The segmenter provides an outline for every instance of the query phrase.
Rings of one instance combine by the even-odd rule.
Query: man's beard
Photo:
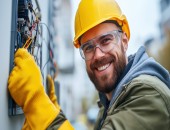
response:
[[[114,90],[116,86],[115,86],[118,80],[120,80],[120,78],[126,66],[126,60],[124,52],[123,47],[121,47],[121,51],[122,51],[120,55],[119,55],[116,60],[116,57],[114,55],[110,55],[106,57],[103,57],[100,59],[95,60],[90,66],[90,69],[93,71],[89,71],[87,70],[88,75],[90,79],[94,84],[96,88],[99,92],[105,93],[109,93],[113,91]],[[114,67],[113,70],[112,74],[111,79],[107,79],[110,77],[107,75],[103,75],[100,79],[94,74],[93,70],[97,68],[95,67],[101,66],[106,64],[108,63],[112,63],[110,64]],[[101,80],[104,83],[100,84]]]

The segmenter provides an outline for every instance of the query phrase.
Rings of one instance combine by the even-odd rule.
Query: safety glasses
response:
[[[85,60],[91,60],[93,57],[95,53],[95,50],[98,46],[102,52],[107,53],[113,49],[115,45],[119,43],[120,39],[120,34],[123,32],[120,30],[114,30],[110,32],[108,32],[105,34],[100,35],[82,44],[79,49],[80,51],[81,57]]]

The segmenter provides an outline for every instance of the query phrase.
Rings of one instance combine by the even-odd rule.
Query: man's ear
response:
[[[122,36],[122,41],[125,53],[127,51],[128,45],[128,41],[129,43],[126,33],[123,33]]]

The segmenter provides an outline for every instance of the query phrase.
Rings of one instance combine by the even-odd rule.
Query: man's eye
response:
[[[105,45],[109,44],[112,40],[112,39],[108,37],[109,38],[106,38],[102,39],[100,43],[103,45]]]
[[[89,46],[85,46],[83,49],[83,50],[85,53],[89,53],[89,52],[93,51],[94,47],[93,45],[87,45]]]

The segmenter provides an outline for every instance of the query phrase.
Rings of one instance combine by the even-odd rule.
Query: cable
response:
[[[40,22],[39,24],[45,25],[46,29],[47,28],[49,36],[49,40],[51,38],[51,34],[48,26],[46,25],[48,24],[42,23]]]
[[[46,25],[48,24],[43,23],[39,23],[40,26],[41,24],[45,26],[47,28],[49,36],[49,42],[45,42],[46,45],[48,49],[48,52],[49,56],[47,61],[44,65],[41,71],[42,71],[43,79],[44,77],[44,73],[43,73],[45,68],[49,61],[50,62],[51,61],[53,65],[54,69],[55,67],[54,77],[53,75],[54,78],[57,77],[58,73],[58,67],[56,62],[54,62],[53,57],[54,53],[53,55],[53,50],[51,48],[50,43],[50,39],[52,39],[52,35],[51,34],[48,26]]]
[[[50,60],[50,56],[48,56],[48,59],[42,68],[41,71],[43,78],[44,80],[44,73],[43,73],[45,68],[47,64]],[[45,43],[45,44],[47,47],[48,48],[47,42],[46,42],[44,38],[43,40]],[[50,50],[48,50],[48,51],[49,51]]]
[[[50,53],[51,49],[50,45],[50,39],[49,42],[47,43],[46,41],[45,43],[48,49],[49,58],[48,59],[44,66],[43,65],[42,71],[44,71],[44,69],[47,64],[50,60]],[[40,23],[38,24],[42,25],[40,24],[45,25],[46,29],[47,28],[49,36],[49,39],[51,38],[51,34],[49,29],[47,25],[44,23]]]

